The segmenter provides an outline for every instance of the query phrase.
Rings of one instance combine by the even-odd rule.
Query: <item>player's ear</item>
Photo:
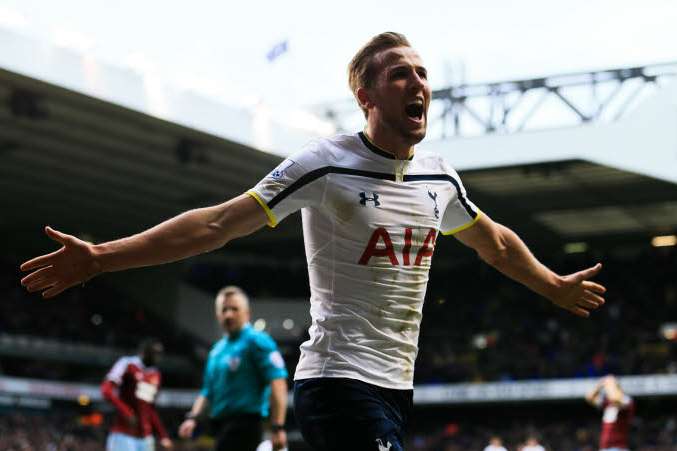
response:
[[[361,108],[368,110],[373,106],[372,96],[368,89],[363,87],[359,87],[356,92],[356,96]]]

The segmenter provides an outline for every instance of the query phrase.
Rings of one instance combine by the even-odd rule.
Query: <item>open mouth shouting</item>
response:
[[[423,101],[424,100],[420,98],[408,103],[405,107],[405,113],[409,119],[417,124],[423,124],[425,110]]]

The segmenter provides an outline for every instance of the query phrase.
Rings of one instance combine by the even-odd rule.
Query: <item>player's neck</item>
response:
[[[393,155],[396,159],[403,160],[409,159],[413,155],[414,151],[413,145],[406,143],[400,138],[395,136],[387,131],[371,126],[368,124],[363,132],[369,140],[369,141],[383,151]]]
[[[227,335],[229,339],[233,339],[239,337],[247,325],[248,324],[245,324],[239,328],[232,330],[233,331],[224,330],[225,334]]]

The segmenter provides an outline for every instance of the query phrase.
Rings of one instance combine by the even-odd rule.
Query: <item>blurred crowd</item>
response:
[[[444,413],[438,410],[432,413],[418,412],[410,430],[409,437],[406,449],[413,451],[483,451],[492,437],[500,437],[505,448],[509,451],[520,451],[529,437],[535,437],[543,448],[548,451],[597,451],[599,447],[599,437],[601,418],[601,413],[593,409],[585,411],[581,404],[581,408],[572,409],[563,404],[547,405],[536,407],[527,405],[504,407],[497,414],[495,406],[487,405],[476,408],[476,412],[468,418],[445,419]],[[644,405],[640,406],[639,415],[634,419],[630,433],[630,449],[637,451],[677,451],[677,418],[672,407],[667,403],[658,408],[648,408]],[[563,409],[564,413],[551,413]],[[452,407],[446,410],[453,411]]]
[[[598,278],[608,289],[605,306],[585,321],[552,305],[519,284],[513,282],[476,258],[460,258],[454,265],[443,259],[433,264],[425,303],[416,376],[416,383],[517,380],[577,377],[596,377],[610,372],[620,374],[677,373],[677,345],[660,334],[663,324],[677,321],[677,247],[625,249],[611,253],[562,254],[542,257],[558,273],[567,274],[603,261],[604,267]],[[308,296],[307,277],[304,266],[296,264],[266,272],[285,282],[262,284],[255,279],[260,272],[253,268],[211,264],[194,266],[186,277],[189,282],[208,289],[216,289],[223,280],[246,287],[254,298],[271,295],[270,289],[278,290],[274,295],[303,298]],[[280,344],[286,351],[292,368],[299,356],[295,349],[304,337],[297,342]]]
[[[71,415],[65,414],[34,415],[4,414],[0,413],[0,449],[4,451],[96,451],[103,449],[104,437],[101,430],[85,427],[78,424]]]
[[[104,450],[108,431],[105,424],[97,425],[84,424],[80,415],[72,412],[53,409],[48,412],[15,413],[0,412],[0,450],[5,451],[100,451]],[[174,444],[173,451],[205,451],[211,449],[212,442],[205,440],[198,440],[180,441],[176,440]],[[174,431],[180,417],[173,413],[162,412],[163,417],[167,418]]]
[[[64,292],[56,300],[42,300],[39,295],[27,293],[19,283],[20,275],[17,262],[0,260],[0,335],[23,336],[27,339],[45,339],[54,340],[66,346],[70,344],[99,346],[119,351],[121,355],[135,353],[139,342],[148,337],[157,337],[162,341],[169,354],[181,356],[196,364],[193,374],[167,373],[169,386],[191,386],[200,380],[200,369],[203,357],[210,345],[190,335],[129,299],[105,281],[94,279],[84,286]],[[1,352],[0,357],[0,374],[21,377],[40,377],[46,379],[95,383],[99,382],[113,361],[102,363],[75,360],[46,355],[42,360],[19,355],[15,352]]]
[[[0,333],[20,334],[53,338],[69,341],[107,346],[124,349],[134,349],[140,340],[149,336],[156,336],[162,339],[168,348],[180,353],[191,350],[190,342],[195,337],[188,337],[180,330],[138,304],[133,302],[104,280],[94,279],[81,287],[65,291],[55,300],[42,300],[38,294],[27,293],[19,283],[21,276],[18,270],[18,262],[0,261]]]
[[[510,280],[476,258],[464,257],[453,263],[444,258],[433,263],[424,308],[415,383],[475,382],[600,376],[610,372],[621,375],[677,372],[677,343],[660,334],[665,323],[677,322],[677,247],[625,249],[621,246],[612,253],[562,254],[542,257],[557,273],[564,274],[580,270],[601,261],[605,265],[597,280],[607,286],[606,305],[586,321],[556,307],[519,284]],[[253,279],[261,272],[254,268],[203,264],[192,268],[187,277],[190,282],[210,289],[225,280],[248,288],[253,298],[270,295],[270,289],[283,290],[275,295],[303,298],[308,296],[306,269],[296,264],[266,272],[286,282],[263,284]],[[298,358],[297,346],[305,337],[296,342],[281,343],[291,368]]]
[[[605,267],[598,280],[609,288],[606,306],[584,321],[557,308],[478,261],[464,259],[455,266],[433,266],[424,313],[415,383],[499,381],[569,377],[594,377],[611,372],[621,374],[677,373],[677,346],[660,330],[666,323],[677,322],[677,248],[661,248],[624,255],[564,255],[548,262],[560,273],[573,271],[603,260]],[[205,346],[128,300],[103,283],[95,280],[83,288],[67,292],[56,301],[44,301],[25,293],[17,284],[15,264],[7,262],[0,272],[0,333],[38,336],[132,350],[143,336],[158,336],[171,353],[188,356],[196,361],[194,377],[186,387],[195,388],[199,384],[202,363],[196,360],[196,345]],[[486,407],[481,415],[448,415],[444,412],[417,413],[408,433],[407,449],[415,451],[483,450],[492,435],[499,435],[508,451],[519,451],[528,433],[535,433],[547,451],[591,451],[597,449],[600,416],[594,409],[556,418],[535,411],[528,419],[508,413],[494,416],[494,407]],[[103,450],[107,427],[80,424],[76,416],[54,410],[33,416],[0,411],[0,450]],[[672,414],[671,401],[666,398],[659,413],[643,414],[641,406],[633,425],[632,438],[635,451],[677,451],[677,418]],[[91,367],[85,374],[71,362],[48,362],[1,355],[0,373],[29,377],[100,381],[106,368]],[[305,273],[294,267],[277,273],[287,278],[286,296],[307,297]],[[279,343],[289,367],[295,367],[300,339]],[[255,271],[210,268],[215,275],[224,270],[229,282],[247,286],[246,280],[237,278]],[[208,443],[197,441],[175,441],[176,450],[208,449]],[[161,413],[173,431],[181,417],[166,411]],[[265,295],[265,286],[251,284],[252,298]]]
[[[677,346],[660,333],[662,326],[677,319],[677,247],[646,250],[630,256],[612,256],[569,255],[554,262],[553,268],[560,273],[573,272],[603,260],[605,266],[597,279],[607,287],[606,305],[587,320],[583,320],[558,308],[479,262],[452,269],[454,278],[432,273],[424,314],[416,379],[420,383],[474,381],[490,381],[580,377],[594,377],[609,373],[624,374],[677,373]],[[463,281],[461,290],[458,281]]]
[[[532,407],[512,408],[517,414],[513,416],[502,414],[492,417],[492,406],[483,406],[484,419],[472,416],[464,420],[445,420],[445,413],[437,411],[430,413],[418,411],[409,429],[406,449],[413,451],[482,451],[489,442],[490,438],[496,436],[502,438],[503,446],[509,451],[520,451],[528,436],[536,436],[546,451],[597,451],[600,417],[594,409],[583,415],[571,415],[566,418],[552,418],[537,408]],[[95,427],[83,425],[77,415],[53,409],[49,412],[25,414],[0,412],[0,449],[4,451],[86,451],[103,450],[107,433],[105,425]],[[634,421],[631,434],[631,448],[635,451],[677,451],[677,418],[668,406],[664,406],[662,412],[638,416]],[[207,437],[197,440],[174,440],[174,451],[198,451],[210,449],[211,443]],[[160,412],[167,420],[171,431],[175,431],[174,413]],[[553,406],[544,406],[539,409],[552,409]],[[301,444],[294,449],[306,449]]]
[[[585,321],[556,307],[474,258],[463,258],[454,266],[445,261],[433,266],[424,310],[415,383],[502,381],[578,377],[596,377],[610,372],[621,375],[677,372],[677,344],[659,333],[664,324],[677,321],[677,247],[667,247],[611,255],[573,254],[544,258],[554,270],[563,273],[575,271],[601,261],[605,264],[598,280],[607,286],[606,305]],[[109,346],[132,350],[142,337],[155,336],[161,339],[169,353],[186,356],[196,363],[192,383],[200,380],[202,359],[209,345],[189,336],[118,293],[103,281],[95,279],[82,288],[67,291],[56,300],[46,302],[25,293],[18,283],[18,272],[15,263],[5,263],[0,274],[0,333],[33,335]],[[250,291],[252,299],[270,294],[271,285],[249,280],[260,273],[253,268],[202,263],[191,268],[186,275],[187,281],[207,290],[225,283],[241,285]],[[81,377],[81,372],[69,375],[70,364],[15,361],[4,355],[0,360],[0,372],[25,376],[36,371],[35,364],[43,369],[42,374],[63,378]],[[286,283],[272,284],[280,296],[303,298],[308,296],[307,278],[304,267],[295,264],[271,272]],[[305,336],[294,340],[281,340],[279,344],[289,368],[294,368],[298,357],[298,346]]]

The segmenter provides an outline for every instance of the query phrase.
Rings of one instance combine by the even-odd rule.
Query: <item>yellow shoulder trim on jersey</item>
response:
[[[268,225],[272,228],[276,227],[278,223],[276,218],[274,214],[267,205],[254,190],[250,190],[246,193],[256,200],[259,205],[263,208],[268,218]]]
[[[476,217],[471,221],[461,226],[451,230],[450,231],[442,232],[442,234],[446,236],[455,234],[459,232],[467,229],[473,226],[480,218],[482,214],[482,212],[478,210]]]

